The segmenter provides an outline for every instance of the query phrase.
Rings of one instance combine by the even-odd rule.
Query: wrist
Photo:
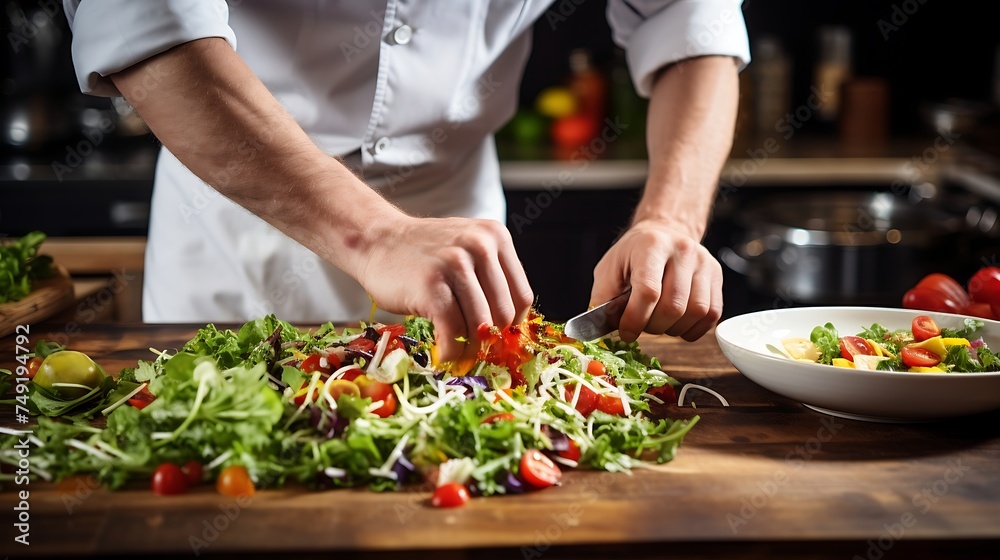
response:
[[[701,205],[693,201],[682,201],[670,198],[644,195],[637,207],[632,220],[632,227],[642,224],[650,224],[657,225],[687,236],[697,241],[701,240],[705,232],[711,208],[710,205]]]

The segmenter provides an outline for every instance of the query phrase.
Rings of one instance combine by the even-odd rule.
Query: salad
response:
[[[672,420],[651,415],[650,404],[675,401],[677,381],[663,372],[657,359],[642,354],[636,344],[608,339],[582,343],[565,337],[561,327],[533,313],[522,324],[501,329],[484,325],[477,334],[482,344],[475,359],[463,363],[437,364],[432,324],[415,316],[398,325],[373,324],[339,330],[328,323],[314,331],[304,331],[270,316],[246,323],[236,332],[205,326],[178,351],[155,351],[155,358],[110,376],[85,355],[40,342],[33,359],[22,366],[34,379],[14,400],[40,417],[32,435],[31,475],[53,481],[80,473],[93,473],[110,489],[134,480],[150,480],[156,494],[180,494],[193,485],[213,480],[222,494],[241,495],[293,481],[315,488],[365,486],[380,492],[423,480],[435,484],[434,506],[459,506],[472,495],[514,494],[557,484],[564,468],[587,467],[615,472],[672,460],[683,438],[699,419]],[[0,462],[16,466],[18,431],[0,427]]]
[[[1000,371],[1000,357],[989,348],[983,339],[975,335],[985,325],[981,320],[966,318],[961,328],[939,327],[931,317],[919,314],[912,321],[910,329],[889,330],[877,323],[853,336],[840,336],[832,323],[814,327],[809,339],[789,338],[781,340],[785,356],[800,362],[826,364],[844,368],[919,373],[960,373]]]

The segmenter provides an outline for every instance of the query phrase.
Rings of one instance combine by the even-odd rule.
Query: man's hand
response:
[[[706,56],[682,61],[662,70],[654,83],[648,113],[647,140],[650,156],[649,174],[643,195],[630,228],[596,266],[591,305],[601,304],[631,285],[632,291],[619,330],[623,340],[632,341],[642,331],[679,336],[692,341],[704,335],[722,315],[722,267],[699,242],[705,230],[722,165],[731,147],[738,96],[737,66],[731,57]]]
[[[459,218],[436,219],[402,216],[380,228],[380,240],[371,246],[356,276],[380,308],[397,313],[414,313],[429,318],[435,325],[439,359],[443,361],[474,356],[479,347],[475,343],[478,326],[484,323],[503,327],[523,320],[533,300],[533,295],[507,229],[496,221]],[[468,338],[474,344],[463,344],[458,337]]]
[[[623,340],[632,341],[643,331],[659,334],[664,333],[693,341],[704,335],[722,316],[722,267],[698,241],[672,228],[671,224],[653,220],[643,220],[635,223],[604,256],[595,269],[595,281],[590,305],[597,305],[612,298],[631,286],[632,291],[620,323],[619,333]]]

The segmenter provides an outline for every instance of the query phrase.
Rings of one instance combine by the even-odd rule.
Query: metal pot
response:
[[[882,192],[834,192],[767,197],[750,205],[735,218],[745,233],[735,247],[721,249],[719,259],[733,270],[746,276],[750,285],[760,293],[774,294],[793,303],[838,305],[898,305],[903,293],[929,271],[950,271],[961,220],[934,207],[928,200],[913,204],[906,197]]]

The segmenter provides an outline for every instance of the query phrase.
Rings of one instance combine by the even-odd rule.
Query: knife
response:
[[[564,331],[565,335],[580,341],[590,341],[606,335],[618,329],[620,320],[629,298],[631,288],[628,288],[621,294],[608,301],[570,319],[566,324]]]

